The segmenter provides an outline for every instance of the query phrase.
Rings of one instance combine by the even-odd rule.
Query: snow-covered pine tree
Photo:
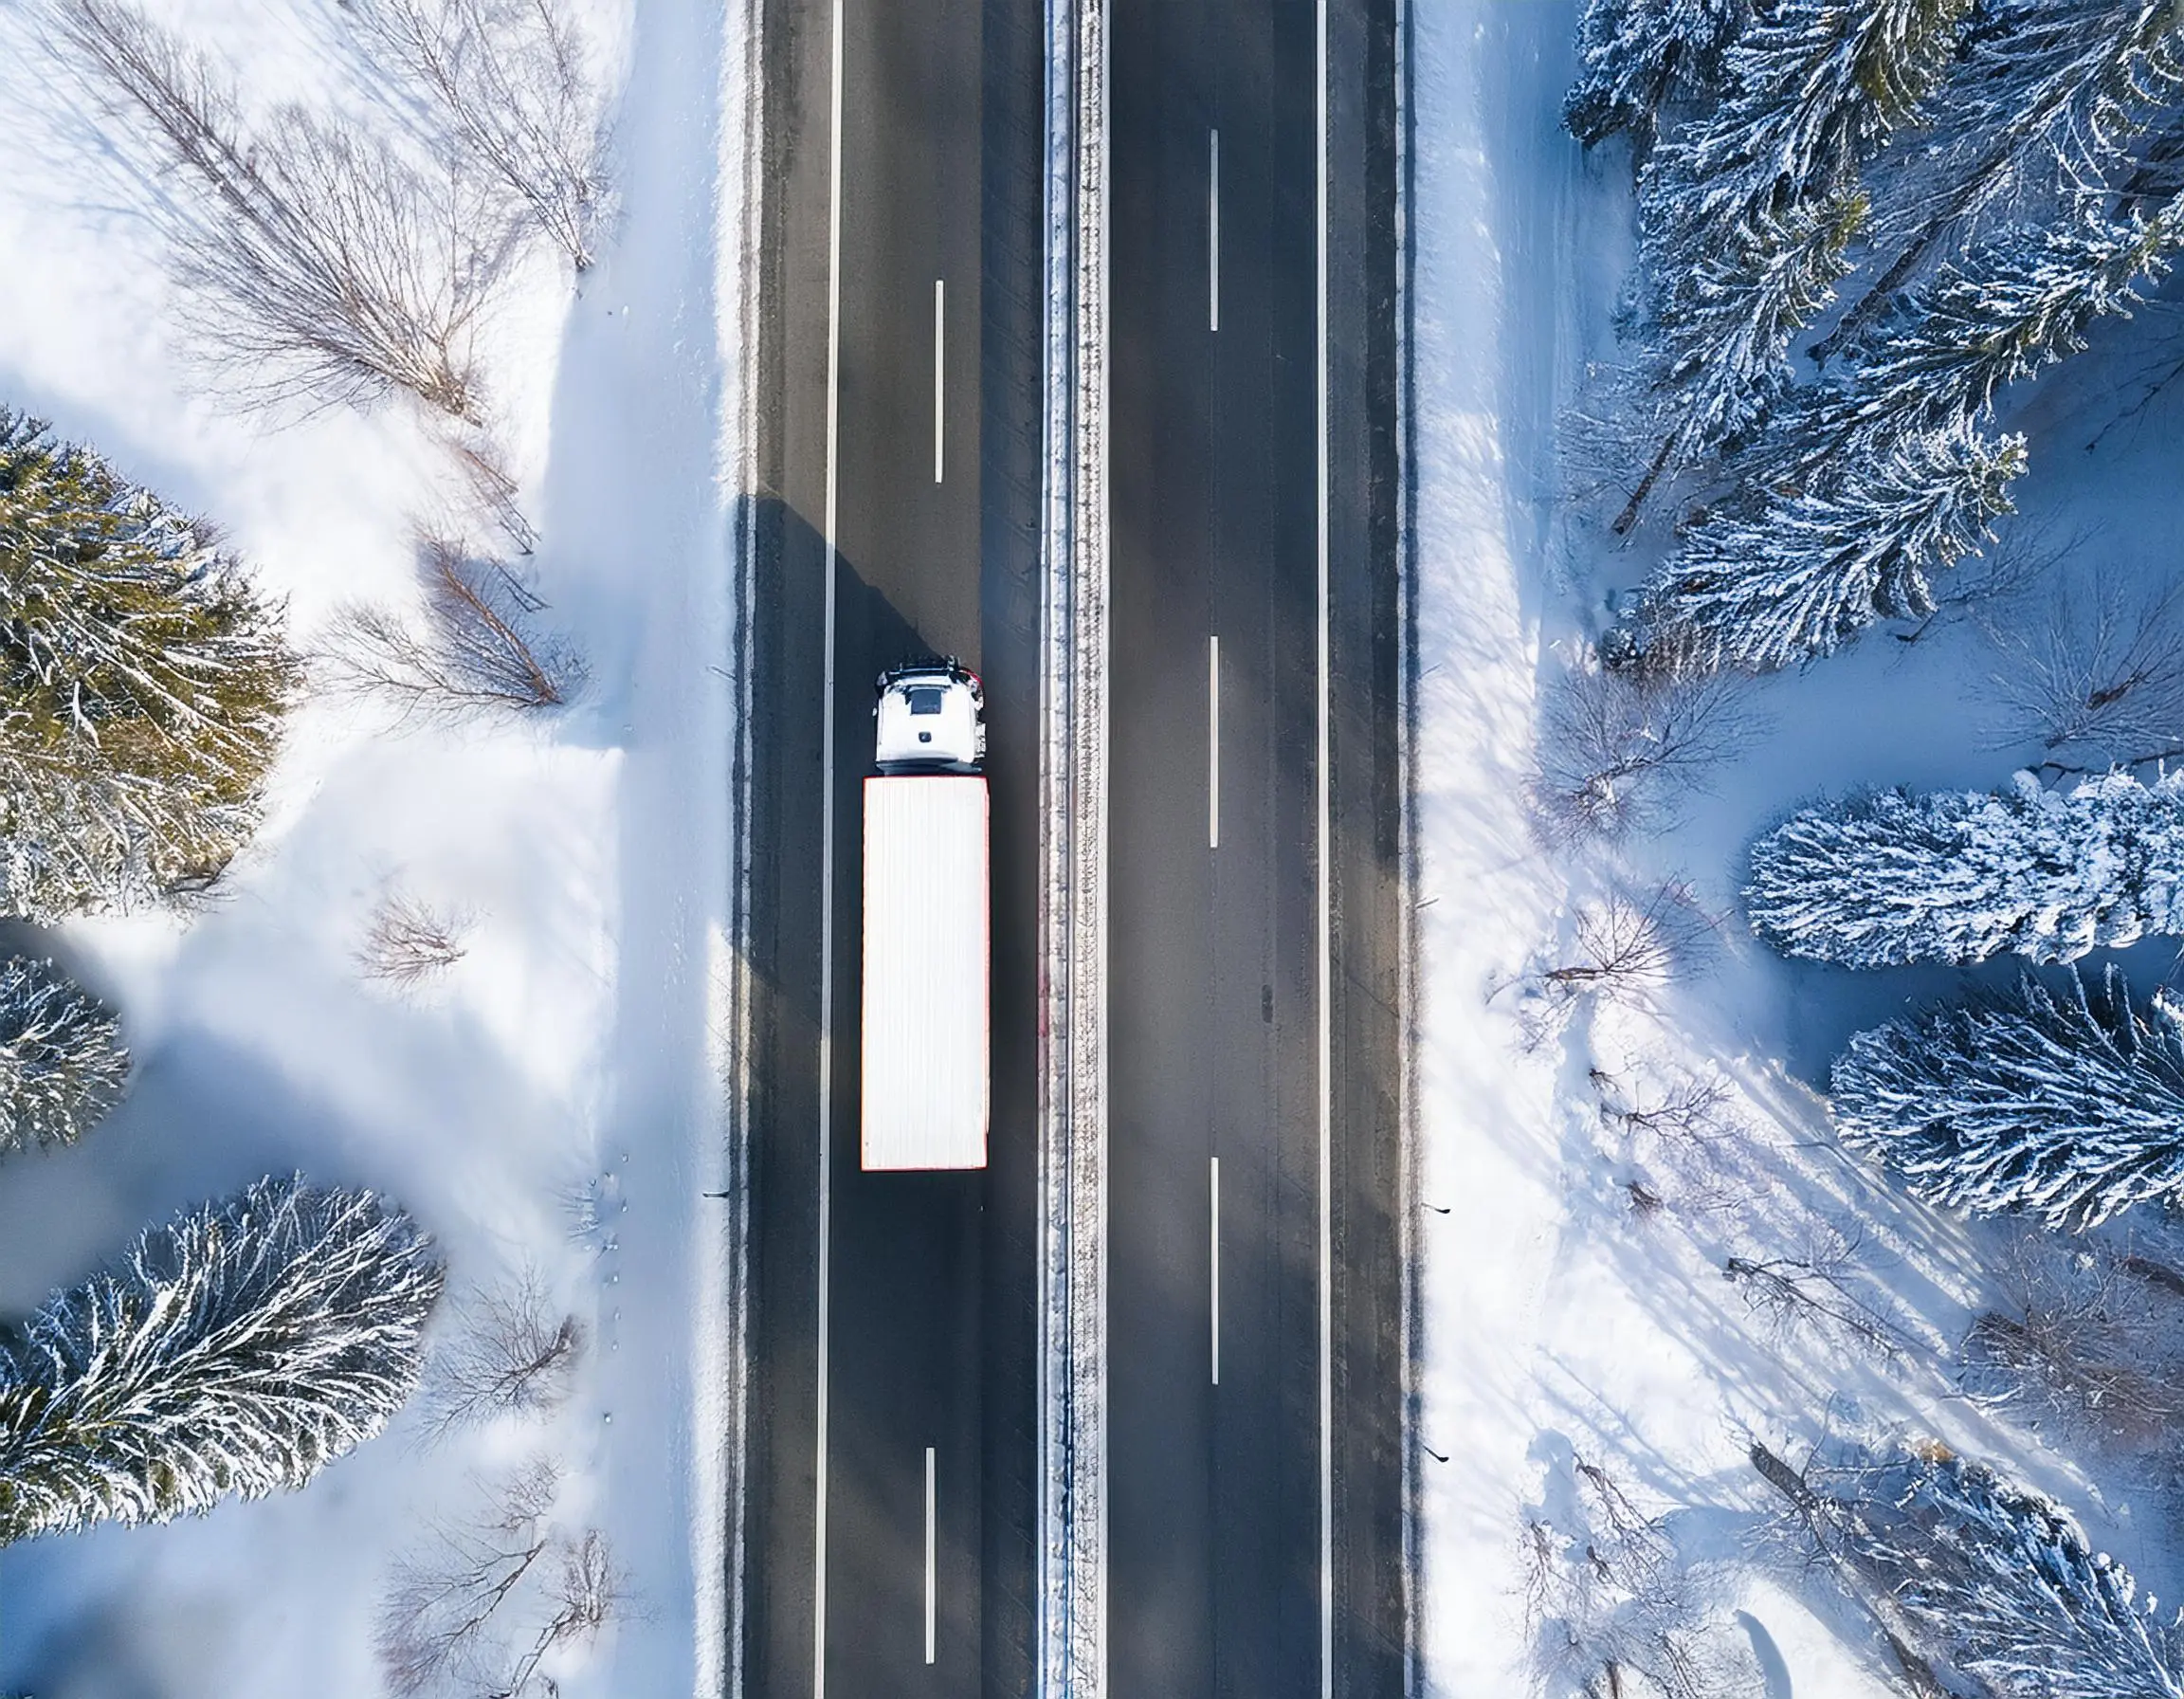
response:
[[[1648,134],[1662,107],[1703,94],[1718,86],[1722,54],[1750,18],[1750,0],[1589,0],[1578,33],[1579,77],[1564,100],[1564,123],[1587,148],[1627,129]]]
[[[1688,466],[1722,446],[1734,446],[1759,425],[1790,382],[1789,348],[1795,335],[1833,297],[1834,285],[1851,268],[1847,251],[1867,212],[1864,196],[1847,192],[1797,205],[1779,215],[1761,212],[1731,228],[1724,251],[1709,253],[1679,270],[1656,318],[1663,360],[1653,386],[1666,433],[1655,467]]]
[[[411,1218],[368,1192],[312,1188],[298,1178],[266,1178],[228,1201],[200,1209],[143,1234],[120,1266],[54,1298],[0,1340],[0,1543],[106,1522],[148,1523],[209,1509],[222,1499],[298,1487],[382,1428],[417,1387],[421,1328],[442,1290],[443,1270]]]
[[[130,1064],[115,1014],[64,976],[51,962],[23,956],[0,963],[0,1153],[73,1142],[113,1110],[126,1088]]]
[[[1859,168],[1899,128],[1911,120],[1945,68],[1969,0],[1789,0],[1756,19],[1725,55],[1726,97],[1705,117],[1656,150],[1641,181],[1639,204],[1643,269],[1652,281],[1647,317],[1659,346],[1651,388],[1658,399],[1661,444],[1613,529],[1627,531],[1659,480],[1699,462],[1761,415],[1785,377],[1780,363],[1791,339],[1832,297],[1867,206],[1859,189]],[[1747,273],[1742,289],[1722,288],[1723,273]]]
[[[2136,1580],[2123,1565],[2092,1549],[2075,1522],[2054,1502],[2003,1481],[1990,1469],[1930,1442],[1847,1455],[1805,1475],[1797,1508],[1844,1579],[1914,1651],[1958,1678],[1962,1690],[2010,1699],[2184,1699],[2184,1653],[2173,1627],[2138,1601]]]
[[[1882,617],[1920,617],[1935,609],[1927,574],[1980,548],[1995,518],[2011,510],[2009,487],[2025,467],[2024,437],[1989,440],[1960,422],[1905,433],[1871,458],[1852,457],[1808,494],[1763,492],[1755,500],[1727,503],[1689,532],[1683,549],[1648,581],[1606,653],[1620,667],[1642,670],[1653,651],[1672,654],[1681,667],[1766,673],[1835,650]]]
[[[1817,407],[1795,422],[1790,456],[1771,468],[1814,465],[1863,439],[1887,435],[1906,421],[1928,425],[1986,412],[2003,390],[2084,349],[2091,323],[2104,316],[2130,314],[2144,283],[2164,276],[2184,241],[2184,196],[2144,217],[2075,219],[2056,226],[2014,226],[1939,271],[1850,349],[1839,380],[1815,392]]]
[[[1716,249],[1730,228],[1756,214],[1779,215],[1792,207],[1856,190],[1858,170],[1893,132],[1912,120],[1950,63],[1954,41],[1972,0],[1784,0],[1756,18],[1726,52],[1723,74],[1728,94],[1703,119],[1656,151],[1643,186],[1642,208],[1647,227],[1668,235],[1686,258]]]
[[[2091,214],[2130,164],[2129,147],[2147,123],[2184,100],[2184,17],[2169,0],[1984,0],[1963,38],[1961,61],[1932,100],[1921,147],[1889,151],[1869,174],[1877,210],[1869,240],[1878,252],[1893,256],[1815,354],[1825,358],[1892,309],[1900,290],[1932,265],[1958,252],[1966,238],[2005,207],[2035,225],[2068,223]]]
[[[2120,976],[2111,970],[2097,998],[2074,973],[2067,992],[2058,997],[2028,976],[2012,996],[1978,996],[1857,1033],[1832,1067],[1831,1090],[1836,1119],[1847,1144],[1880,1159],[1927,1201],[1978,1215],[2024,1214],[2056,1229],[2096,1225],[2140,1202],[2184,1200],[2184,1038],[2175,1006],[2159,996],[2142,1010],[2134,1008]]]
[[[1972,964],[2010,951],[2042,962],[2072,961],[2095,948],[2126,946],[2148,935],[2184,935],[2184,772],[2147,784],[2125,773],[2105,774],[2066,792],[2044,788],[2032,775],[2020,773],[2006,792],[1913,795],[1892,790],[1807,808],[1756,842],[1744,898],[1757,934],[1785,954],[1865,968],[1928,962]]]
[[[90,449],[55,443],[42,422],[0,409],[0,912],[47,922],[92,908],[140,906],[211,879],[239,850],[257,822],[262,789],[300,670],[281,638],[280,611],[256,592],[205,527],[125,481]]]
[[[1993,519],[2010,509],[2005,486],[2024,469],[2022,438],[1989,443],[1973,429],[2004,388],[2083,348],[2092,320],[2135,305],[2142,280],[2162,273],[2184,240],[2184,196],[2140,219],[2086,221],[2056,230],[2015,227],[1922,284],[1827,378],[1774,411],[1763,435],[1730,466],[1739,494],[1717,506],[1643,588],[1613,653],[1635,658],[1668,629],[1710,663],[1767,671],[1830,652],[1881,618],[1921,616],[1933,608],[1927,575],[1977,549]]]

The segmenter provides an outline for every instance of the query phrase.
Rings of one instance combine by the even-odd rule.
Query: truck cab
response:
[[[893,668],[880,675],[877,687],[875,772],[886,776],[936,771],[973,774],[980,772],[986,750],[982,685],[977,677],[953,659],[916,662]]]

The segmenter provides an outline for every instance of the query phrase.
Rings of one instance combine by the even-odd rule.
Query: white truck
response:
[[[986,741],[981,682],[954,660],[917,662],[882,673],[878,685],[875,769],[864,784],[861,1154],[865,1170],[941,1170],[984,1168],[989,1123],[989,800],[982,766]]]

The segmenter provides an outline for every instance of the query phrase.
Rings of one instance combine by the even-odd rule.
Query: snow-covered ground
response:
[[[1817,1087],[1847,1035],[1964,980],[1932,969],[1860,975],[1782,963],[1749,939],[1735,904],[1744,846],[1795,802],[1865,784],[1999,788],[2027,753],[1997,729],[1993,649],[1963,621],[1905,646],[1878,631],[1848,654],[1752,690],[1745,733],[1672,831],[1610,852],[1541,849],[1524,804],[1542,705],[1611,589],[1641,577],[1645,546],[1620,553],[1564,466],[1561,421],[1593,362],[1615,357],[1611,315],[1629,259],[1629,150],[1615,142],[1588,159],[1556,121],[1574,64],[1574,5],[1450,0],[1415,8],[1415,276],[1420,701],[1421,1097],[1424,1301],[1422,1669],[1430,1693],[1514,1695],[1534,1676],[1535,1629],[1572,1602],[1556,1581],[1602,1521],[1602,1478],[1665,1531],[1715,1599],[1719,1656],[1769,1699],[1862,1699],[1891,1690],[1871,1629],[1764,1539],[1771,1499],[1745,1454],[1755,1440],[1794,1459],[1828,1428],[1901,1424],[1986,1459],[2059,1500],[2163,1599],[2184,1580],[2168,1507],[2127,1465],[2053,1450],[1960,1392],[1955,1357],[1975,1306],[1993,1303],[1993,1236],[1921,1210],[1834,1148]],[[2175,557],[2172,399],[2085,448],[2149,377],[2145,344],[2174,307],[2101,326],[2093,352],[2044,380],[2007,423],[2029,432],[2033,462],[2013,526],[2093,536],[2060,571],[2133,581]],[[1614,880],[1648,882],[1680,873],[1723,924],[1702,973],[1629,1002],[1574,1003],[1557,1021],[1518,981],[1570,953],[1578,914]],[[1896,1335],[1887,1358],[1836,1327],[1784,1325],[1748,1305],[1726,1262],[1806,1257],[1815,1244],[1844,1249],[1847,1288]],[[1619,1128],[1601,1109],[1657,1104],[1690,1081],[1714,1082],[1729,1135],[1709,1150]],[[2169,964],[2157,946],[2133,959],[2148,984]]]
[[[692,1413],[718,1319],[705,1308],[721,1174],[713,1007],[727,899],[729,556],[722,418],[732,359],[716,322],[717,147],[726,74],[721,9],[690,0],[590,0],[581,12],[617,113],[614,168],[622,213],[581,287],[545,258],[524,267],[495,307],[485,370],[493,424],[509,446],[540,541],[526,567],[549,624],[585,655],[590,685],[569,710],[537,721],[395,725],[376,707],[314,701],[295,717],[264,832],[196,919],[98,919],[70,925],[52,947],[120,1011],[140,1074],[125,1108],[77,1148],[0,1167],[0,1311],[24,1309],[117,1250],[138,1226],[273,1171],[385,1190],[438,1237],[457,1302],[528,1267],[585,1331],[585,1356],[564,1407],[425,1443],[416,1410],[302,1492],[164,1526],[33,1542],[0,1552],[0,1691],[195,1695],[375,1695],[372,1616],[391,1563],[482,1503],[482,1479],[533,1455],[560,1463],[558,1522],[606,1532],[631,1605],[562,1691],[665,1694],[693,1687],[693,1480],[710,1480]],[[207,514],[290,610],[293,641],[308,649],[338,602],[414,598],[410,533],[460,502],[446,455],[402,404],[274,422],[223,411],[180,333],[152,233],[95,152],[62,144],[54,73],[18,6],[0,27],[0,402],[32,410],[173,501]],[[343,99],[325,43],[345,25],[339,9],[250,0],[165,0],[147,9],[236,67],[251,99]],[[355,959],[374,904],[394,889],[466,918],[467,954],[440,980],[405,996],[365,978]]]

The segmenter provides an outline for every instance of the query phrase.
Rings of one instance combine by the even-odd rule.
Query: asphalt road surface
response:
[[[1119,1697],[1401,1691],[1403,1665],[1397,817],[1392,0],[1341,8],[1332,22],[1323,127],[1314,6],[1113,2],[1112,706],[1111,1684]],[[738,1661],[750,1694],[1025,1694],[1031,1681],[1034,1415],[1035,632],[1040,403],[1042,5],[1032,0],[770,0],[759,587],[755,607],[753,965],[762,985],[753,1066],[752,1445]],[[993,1130],[983,1175],[862,1175],[856,1161],[860,801],[876,672],[923,653],[956,653],[987,679],[993,820]],[[1317,171],[1323,144],[1331,181],[1323,430]]]
[[[1323,116],[1320,13],[1311,0],[1192,5],[1113,0],[1110,485],[1112,557],[1110,1254],[1110,1690],[1117,1695],[1400,1693],[1403,1680],[1402,1543],[1398,730],[1401,614],[1395,547],[1392,6],[1338,6],[1330,20]],[[1319,177],[1329,171],[1323,344]]]
[[[1039,394],[1039,7],[1020,0],[938,0],[912,5],[768,0],[770,159],[764,312],[761,548],[755,619],[755,965],[763,983],[752,1122],[754,1422],[741,1658],[745,1692],[856,1696],[1025,1692],[1028,1683],[1033,1461],[1035,770],[1033,703]],[[956,655],[987,680],[993,840],[993,1105],[990,1167],[981,1173],[865,1175],[857,1162],[861,784],[872,761],[872,682],[883,667],[933,653]]]

